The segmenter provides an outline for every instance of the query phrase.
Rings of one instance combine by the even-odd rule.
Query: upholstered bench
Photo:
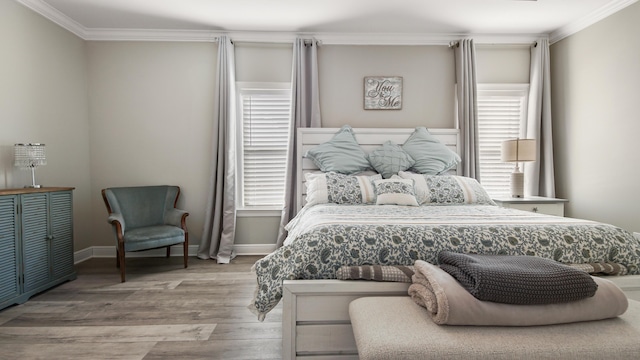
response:
[[[640,359],[640,302],[629,300],[628,310],[620,317],[605,320],[554,325],[522,327],[468,326],[436,325],[430,318],[427,311],[408,297],[363,297],[350,302],[349,311],[360,360],[441,359],[603,359]]]

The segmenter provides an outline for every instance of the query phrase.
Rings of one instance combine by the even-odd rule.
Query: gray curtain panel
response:
[[[478,145],[477,106],[477,91],[475,50],[475,46],[472,39],[462,39],[455,48],[455,66],[457,98],[458,127],[460,130],[462,153],[462,175],[480,180]]]
[[[296,154],[297,128],[321,127],[318,74],[317,51],[317,41],[297,38],[294,43],[293,49],[292,90],[292,121],[290,127],[285,188],[285,195],[284,206],[282,211],[279,232],[276,245],[281,248],[287,233],[284,228],[296,213],[297,207],[296,203],[297,185],[296,181],[297,167],[296,161],[301,154]]]
[[[215,107],[218,111],[213,125],[214,133],[212,139],[212,170],[202,238],[198,251],[198,258],[205,259],[216,259],[218,263],[228,263],[236,256],[233,247],[235,238],[236,216],[235,198],[236,190],[236,139],[235,112],[236,108],[235,97],[235,69],[234,46],[231,40],[226,36],[220,36],[218,43],[218,62],[216,74],[216,89]]]
[[[548,197],[555,197],[555,189],[552,134],[551,93],[549,43],[548,39],[542,38],[537,41],[537,45],[531,47],[530,88],[529,92],[528,113],[525,129],[526,129],[525,138],[536,139],[536,161],[524,163],[525,189],[525,195],[538,195]]]

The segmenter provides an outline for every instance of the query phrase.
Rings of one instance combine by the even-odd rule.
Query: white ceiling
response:
[[[432,36],[470,34],[513,35],[553,34],[583,27],[633,3],[638,0],[356,0],[113,0],[17,0],[25,5],[88,38],[93,34],[152,30],[176,32],[192,31],[225,32],[261,32],[332,34],[428,34]]]

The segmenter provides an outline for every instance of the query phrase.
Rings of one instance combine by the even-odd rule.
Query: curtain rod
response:
[[[297,33],[275,32],[227,32],[226,35],[238,42],[277,43],[292,43],[297,38],[317,41],[323,45],[356,45],[405,46],[442,45],[446,46],[465,37],[473,37],[475,44],[516,44],[521,45],[534,44],[544,34],[512,35],[488,35],[480,34],[476,36],[469,34],[465,35],[447,34],[408,34],[386,33],[375,34],[361,33],[346,34],[320,33]],[[213,38],[222,33],[211,34]]]
[[[232,43],[238,42],[257,43],[278,43],[285,44],[293,42],[296,38],[288,39],[271,39],[245,38],[241,37],[235,38],[233,36],[229,36]],[[381,45],[422,45],[427,46],[446,45],[450,48],[459,47],[459,41],[452,41],[447,44],[439,44],[435,43],[431,44],[393,44],[385,43],[381,44],[373,43],[356,43],[352,44],[346,43],[335,43],[329,40],[328,44],[343,45],[368,45],[372,46]],[[509,43],[491,42],[477,42],[476,46],[490,45],[503,46],[530,46],[537,47],[538,42],[536,40],[531,42],[513,42]],[[315,37],[309,38],[303,37],[305,46],[311,45],[314,41],[317,46],[323,45],[324,41],[320,39],[316,39]],[[219,37],[217,36],[211,39],[212,42],[219,42]]]
[[[475,44],[478,46],[487,45],[494,45],[513,46],[525,46],[529,45],[530,46],[537,47],[538,41],[533,41],[535,42],[514,43],[479,43]],[[459,41],[453,41],[448,44],[449,48],[458,47],[459,47]]]
[[[252,38],[234,37],[231,35],[227,35],[231,42],[232,43],[260,43],[283,44],[289,44],[294,42],[296,38],[286,39],[272,39]],[[314,38],[303,37],[304,45],[308,46],[314,43],[318,46],[322,45],[322,41]],[[210,39],[211,42],[219,42],[220,37],[217,36]]]

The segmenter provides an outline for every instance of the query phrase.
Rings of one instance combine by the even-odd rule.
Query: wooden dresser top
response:
[[[24,194],[35,193],[48,192],[65,191],[74,190],[74,187],[43,187],[39,188],[28,188],[6,189],[0,189],[0,195],[13,195]]]

